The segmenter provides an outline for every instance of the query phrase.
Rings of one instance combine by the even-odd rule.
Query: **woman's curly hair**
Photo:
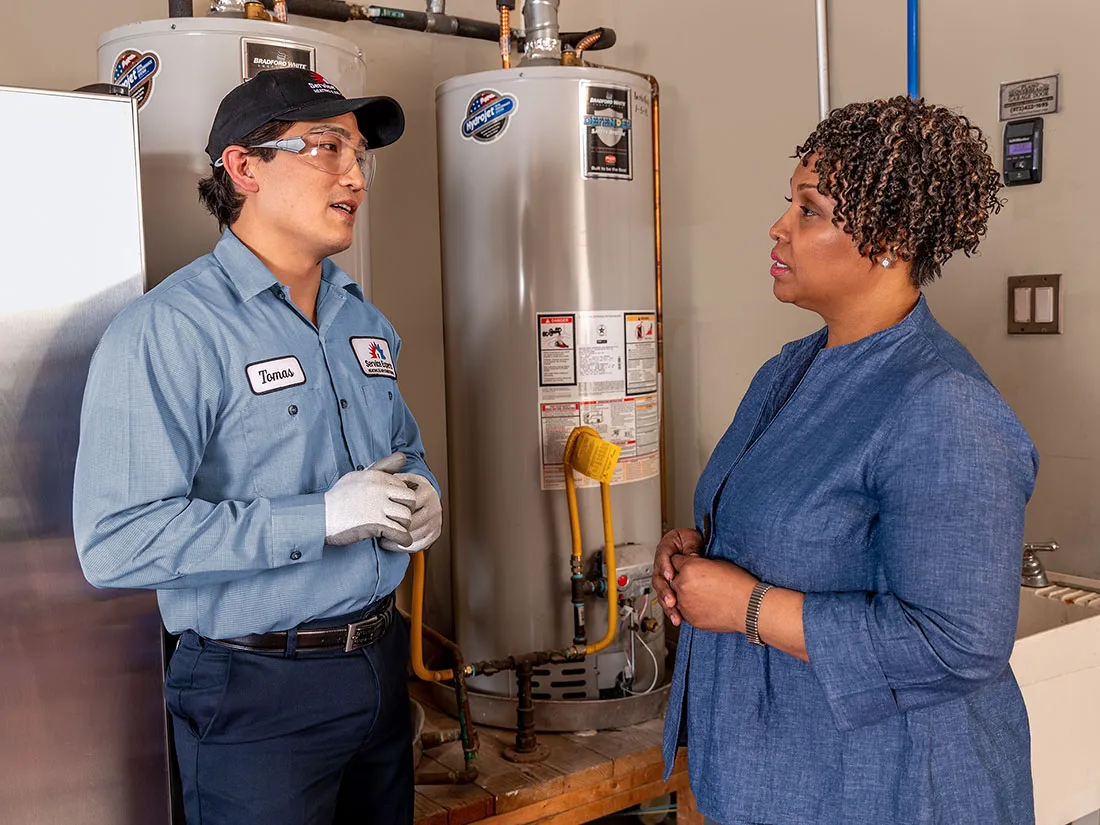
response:
[[[851,235],[861,254],[876,262],[887,252],[912,263],[912,281],[919,288],[939,277],[943,265],[957,249],[972,255],[986,231],[989,215],[1000,210],[1001,179],[988,153],[988,144],[980,129],[949,109],[900,95],[891,99],[852,104],[833,111],[795,151],[805,167],[816,156],[814,170],[819,176],[818,192],[836,200],[833,222]]]

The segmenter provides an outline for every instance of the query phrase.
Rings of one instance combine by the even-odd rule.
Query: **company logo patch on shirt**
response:
[[[254,394],[261,395],[306,383],[306,377],[299,361],[295,356],[286,356],[247,365],[246,370],[251,389]]]
[[[387,377],[396,379],[396,372],[389,344],[384,338],[372,337],[352,337],[350,341],[358,362],[365,375],[372,377]]]

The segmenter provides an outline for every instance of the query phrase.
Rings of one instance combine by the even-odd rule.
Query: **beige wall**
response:
[[[1100,356],[1100,281],[1093,267],[1100,251],[1090,167],[1096,152],[1089,141],[1100,127],[1095,91],[1100,65],[1093,34],[1100,28],[1100,3],[1074,2],[1048,4],[1040,11],[1022,0],[924,0],[921,5],[922,93],[927,99],[962,110],[987,133],[995,160],[1000,164],[1002,127],[998,120],[998,83],[1056,73],[1061,73],[1060,112],[1044,117],[1046,147],[1043,182],[1037,185],[1004,189],[1007,207],[991,221],[989,235],[976,258],[954,260],[946,267],[944,280],[927,290],[930,304],[943,324],[967,345],[1017,412],[1039,449],[1042,468],[1028,513],[1027,540],[1057,540],[1064,549],[1043,561],[1053,570],[1100,577]],[[900,1],[892,12],[873,0],[834,2],[836,64],[834,105],[905,88],[905,16]],[[1007,276],[1062,272],[1065,307],[1064,335],[1048,337],[1006,335]],[[882,87],[886,76],[897,79],[892,89]]]
[[[657,74],[662,84],[666,315],[666,361],[671,500],[675,522],[689,524],[694,482],[757,367],[786,341],[816,328],[817,318],[774,302],[768,274],[769,226],[783,208],[793,148],[817,122],[814,13],[809,0],[746,3],[723,0],[562,0],[562,26],[577,29],[602,24],[616,28],[621,45],[592,59]],[[1100,418],[1096,360],[1100,355],[1100,281],[1089,268],[1098,240],[1090,176],[1078,159],[1093,157],[1086,142],[1100,124],[1090,95],[1100,64],[1091,36],[1100,26],[1100,4],[1078,2],[1047,5],[1039,14],[1021,0],[923,0],[923,93],[932,100],[961,108],[989,133],[998,159],[1000,132],[995,105],[998,82],[1060,71],[1063,83],[1063,111],[1047,118],[1047,161],[1043,185],[1007,191],[1009,206],[994,222],[980,257],[949,263],[945,280],[929,290],[929,300],[944,324],[971,348],[1020,415],[1041,450],[1043,467],[1027,525],[1029,540],[1058,539],[1065,548],[1051,568],[1100,576],[1100,440],[1090,426]],[[366,53],[372,88],[400,98],[408,116],[407,136],[384,155],[372,198],[374,295],[405,338],[402,387],[421,424],[430,460],[442,471],[446,456],[433,88],[446,77],[496,67],[493,46],[373,27],[318,23],[359,43]],[[4,29],[15,34],[0,53],[0,84],[69,88],[94,80],[96,34],[116,25],[164,16],[161,0],[103,0],[94,4],[63,0],[60,4],[12,3]],[[905,92],[905,13],[901,0],[833,0],[831,21],[833,104]],[[1054,338],[1008,337],[1003,327],[1007,275],[1061,271],[1066,291],[1066,335]],[[443,542],[429,559],[429,616],[449,628],[448,546]],[[490,0],[450,0],[450,13],[484,17],[492,10]],[[70,19],[57,13],[68,3],[75,12]],[[1028,19],[1026,43],[1016,20]]]

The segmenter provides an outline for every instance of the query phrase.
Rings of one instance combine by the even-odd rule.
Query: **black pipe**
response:
[[[170,18],[185,17],[194,17],[193,0],[169,0],[168,5]]]
[[[461,652],[457,646],[453,646],[452,652],[454,663],[454,681],[456,701],[464,754],[464,767],[463,776],[472,774],[476,777],[477,768],[474,764],[479,748],[479,741],[477,731],[473,726],[465,674],[465,664]]]
[[[465,673],[465,663],[460,647],[429,626],[422,623],[422,633],[451,653],[453,660],[454,685],[458,718],[460,725],[459,733],[463,744],[465,769],[456,776],[473,778],[459,779],[455,781],[472,781],[477,775],[477,769],[474,764],[479,748],[478,734],[472,723]],[[401,615],[411,626],[411,618],[404,610],[400,610]]]
[[[424,12],[370,6],[371,15],[369,19],[376,24],[413,31],[427,31],[428,25],[428,15]]]
[[[303,16],[340,22],[346,22],[352,18],[352,7],[341,0],[287,0],[287,13]],[[270,11],[274,9],[274,0],[262,0],[264,7]]]
[[[515,749],[518,754],[532,754],[538,752],[538,743],[535,731],[535,713],[533,695],[533,665],[529,660],[520,662],[516,668],[517,684],[517,729],[515,741]]]
[[[466,38],[488,40],[495,42],[500,40],[500,28],[499,23],[493,23],[460,17],[452,17],[456,25],[453,33],[457,36]]]
[[[372,22],[381,25],[415,31],[435,33],[498,42],[500,35],[499,24],[479,20],[442,14],[432,14],[424,12],[376,6],[368,6],[368,19]]]

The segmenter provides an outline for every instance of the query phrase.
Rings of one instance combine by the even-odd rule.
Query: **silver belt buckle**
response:
[[[382,617],[376,614],[358,622],[352,623],[347,626],[347,640],[345,646],[345,652],[351,652],[366,646],[372,641],[370,637],[370,632],[377,622],[382,621]]]

